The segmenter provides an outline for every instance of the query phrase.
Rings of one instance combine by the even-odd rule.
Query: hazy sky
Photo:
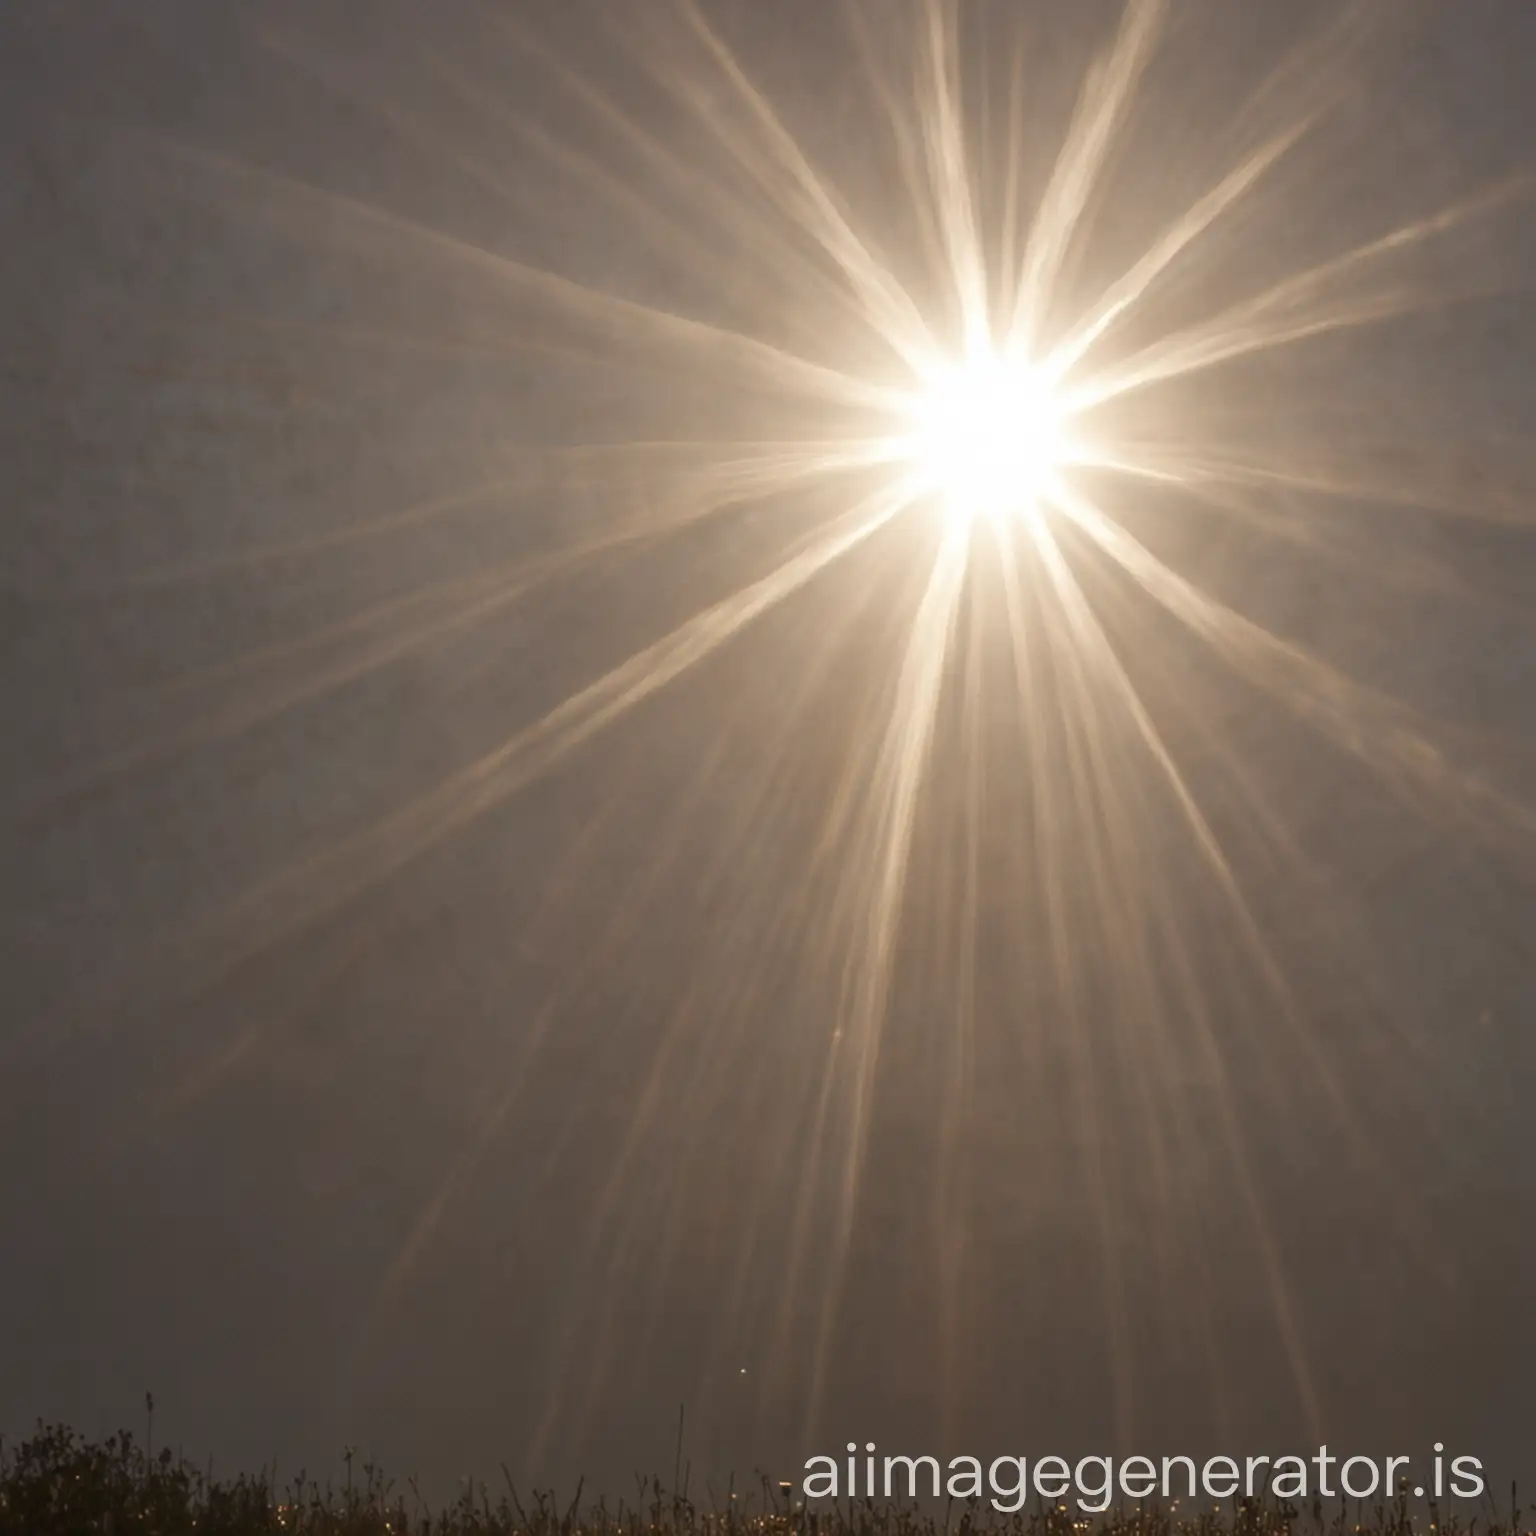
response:
[[[1171,481],[1085,471],[1085,492],[1159,564],[1251,625],[1185,623],[1075,525],[1059,537],[1102,649],[1032,566],[1012,650],[995,551],[968,568],[887,927],[888,769],[932,565],[931,518],[900,519],[707,655],[645,649],[790,560],[868,489],[869,472],[800,475],[753,445],[867,436],[867,420],[776,360],[788,353],[879,385],[901,374],[815,231],[807,165],[937,328],[953,311],[903,137],[920,130],[921,5],[792,0],[633,3],[205,3],[17,4],[0,11],[0,804],[0,1430],[61,1417],[90,1432],[135,1424],[152,1389],[162,1436],[221,1463],[327,1466],[349,1444],[432,1486],[506,1462],[564,1480],[670,1467],[679,1402],[697,1468],[781,1474],[852,1437],[911,1452],[1352,1449],[1480,1454],[1499,1485],[1536,1474],[1532,728],[1536,212],[1517,179],[1536,156],[1536,8],[1517,0],[1371,6],[1172,0],[1051,293],[1053,326],[1082,311],[1245,156],[1311,124],[1103,342],[1108,365],[1220,316],[1217,339],[1286,333],[1287,344],[1248,352],[1106,406],[1106,430],[1174,462]],[[1119,5],[965,0],[954,54],[969,168],[994,269],[1042,199],[1091,62],[1114,45]],[[1131,696],[1177,760],[1176,782],[1145,748]],[[1243,301],[1334,262],[1245,321]],[[1025,701],[1017,657],[1046,681]]]

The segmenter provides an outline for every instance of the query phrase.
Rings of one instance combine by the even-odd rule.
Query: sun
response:
[[[914,426],[906,444],[922,493],[936,498],[948,518],[967,524],[978,517],[1027,512],[1037,508],[1054,478],[1071,457],[1065,408],[1046,369],[984,342],[956,361],[948,359],[927,369],[910,405]]]

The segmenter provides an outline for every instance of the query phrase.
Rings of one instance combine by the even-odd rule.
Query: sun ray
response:
[[[1160,276],[1238,200],[1248,193],[1277,162],[1304,136],[1310,124],[1304,121],[1279,134],[1246,159],[1192,206],[1105,295],[1095,310],[1049,353],[1044,365],[1058,380],[1076,367],[1111,327],[1145,295]]]
[[[1197,588],[1161,563],[1141,544],[1082,497],[1058,487],[1058,499],[1078,526],[1167,610],[1210,644],[1214,653],[1272,693],[1274,697],[1395,786],[1431,806],[1453,805],[1476,826],[1529,836],[1536,832],[1536,818],[1486,783],[1463,772],[1418,728],[1408,712],[1315,658],[1296,644],[1283,641]]]
[[[876,38],[868,12],[867,0],[840,0],[840,10],[856,48],[863,76],[883,112],[882,120],[893,137],[902,185],[912,204],[913,221],[922,243],[922,249],[932,271],[943,272],[946,262],[945,240],[930,199],[931,185],[927,146],[921,118],[903,101],[878,61]],[[882,28],[882,39],[889,37],[889,29]]]
[[[1045,304],[1052,291],[1095,184],[1102,171],[1114,135],[1121,125],[1135,86],[1150,57],[1164,19],[1165,0],[1127,0],[1113,49],[1108,57],[1091,68],[1056,166],[1038,207],[1026,246],[1013,305],[1011,343],[1027,356],[1037,349]]]
[[[861,834],[862,847],[852,867],[858,871],[856,888],[845,888],[843,899],[850,939],[842,974],[843,1003],[827,1069],[838,1080],[841,1152],[836,1177],[832,1250],[823,1272],[818,1338],[808,1399],[813,1419],[822,1394],[828,1349],[842,1299],[842,1281],[858,1205],[873,1090],[905,888],[913,826],[965,571],[970,535],[968,527],[953,524],[946,528],[907,642],[888,725],[877,760]]]
[[[911,364],[927,355],[933,345],[926,324],[909,294],[856,234],[828,189],[761,93],[693,0],[678,0],[683,12],[762,130],[773,159],[789,176],[800,197],[785,210],[793,217],[803,218],[809,231],[844,273],[868,311],[871,324],[898,355]]]
[[[890,408],[892,391],[789,352],[749,335],[603,291],[351,198],[207,150],[153,140],[156,150],[211,173],[219,190],[232,181],[266,196],[263,202],[246,196],[235,211],[246,219],[327,212],[334,216],[330,237],[387,234],[402,247],[448,259],[458,266],[482,273],[509,292],[535,300],[574,323],[592,325],[595,338],[615,345],[680,346],[700,366],[737,365],[764,382],[845,407]]]
[[[1342,1114],[1345,1098],[1301,1019],[1284,976],[1264,937],[1227,859],[1155,725],[1117,658],[1048,528],[1037,523],[1033,532],[1068,629],[1061,652],[1064,663],[1088,671],[1067,694],[1085,712],[1100,692],[1094,680],[1106,680],[1146,750],[1161,771],[1225,895],[1245,945],[1277,997],[1283,1001],[1293,1029],[1307,1047],[1310,1060]],[[1242,1130],[1223,1097],[1222,1132],[1234,1166],[1240,1173],[1249,1215],[1264,1256],[1274,1316],[1285,1343],[1296,1389],[1313,1431],[1320,1422],[1317,1391],[1271,1228],[1250,1173]],[[1092,873],[1115,871],[1122,882],[1136,866],[1136,836],[1129,816],[1104,812],[1123,791],[1123,776],[1108,764],[1099,746],[1102,728],[1090,717],[1083,730],[1084,756],[1074,777],[1095,784],[1097,812],[1081,817],[1082,825],[1101,830],[1107,846],[1086,858]],[[1143,899],[1129,909],[1108,884],[1100,884],[1096,905],[1105,913],[1121,913],[1110,943],[1114,951],[1141,956],[1131,964],[1138,994],[1155,973],[1139,925],[1149,917],[1155,926],[1167,928],[1167,902]],[[1222,1083],[1228,1076],[1204,998],[1194,984],[1181,933],[1167,932],[1161,952],[1180,958],[1181,1006],[1197,1024],[1204,1060]],[[1113,1253],[1119,1221],[1101,1193],[1101,1238],[1106,1256]],[[1112,1305],[1110,1324],[1116,1353],[1130,1353],[1124,1322]],[[1079,1113],[1091,1127],[1096,1112],[1090,1090],[1079,1100]],[[1121,1361],[1118,1394],[1127,1403],[1131,1394],[1128,1362]],[[1160,1024],[1162,1009],[1142,1006],[1168,1049],[1171,1044]],[[1089,1084],[1097,1077],[1090,1059],[1080,1059],[1082,1081]],[[1062,947],[1070,944],[1063,927],[1058,936],[1058,966],[1070,964]],[[1095,1174],[1095,1186],[1103,1190],[1105,1174]],[[1130,1423],[1121,1422],[1120,1432],[1129,1437]],[[1073,507],[1075,516],[1087,515],[1081,505]],[[1111,1266],[1111,1295],[1117,1283]]]
[[[533,725],[359,834],[333,845],[249,892],[218,926],[243,959],[336,911],[511,795],[633,707],[680,676],[889,522],[906,503],[900,495],[887,492],[851,513],[765,577],[707,609],[573,695]]]
[[[457,73],[452,76],[454,87],[564,171],[625,211],[638,227],[651,232],[661,250],[703,281],[716,282],[721,274],[718,256],[697,242],[695,225],[684,216],[708,217],[743,250],[763,254],[771,250],[775,267],[794,272],[797,290],[844,309],[857,310],[846,291],[787,234],[785,225],[768,217],[725,178],[701,178],[695,169],[672,152],[634,115],[626,113],[516,19],[498,10],[489,20],[550,72],[595,119],[611,129],[644,169],[684,204],[683,211],[670,215],[620,171],[572,147],[496,98],[489,88],[474,86]]]
[[[1446,233],[1465,222],[1495,211],[1530,193],[1536,179],[1523,172],[1432,215],[1414,221],[1310,269],[1280,281],[1260,295],[1236,305],[1202,325],[1165,338],[1068,392],[1070,407],[1085,411],[1125,394],[1245,356],[1336,331],[1373,324],[1418,309],[1485,294],[1483,286],[1472,286],[1459,295],[1443,286],[1394,280],[1363,294],[1328,295],[1328,285]]]
[[[973,200],[959,104],[958,51],[959,8],[947,0],[926,0],[926,47],[929,78],[929,128],[925,140],[933,203],[937,207],[950,278],[959,300],[963,350],[969,353],[991,342],[991,319],[986,270]]]

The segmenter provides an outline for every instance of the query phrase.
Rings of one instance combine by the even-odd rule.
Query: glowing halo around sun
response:
[[[972,346],[959,360],[942,360],[926,368],[909,404],[911,431],[902,441],[904,455],[910,460],[918,494],[935,498],[947,519],[966,527],[978,518],[1032,513],[1040,507],[1060,471],[1075,456],[1067,430],[1068,411],[1048,369],[986,341]]]

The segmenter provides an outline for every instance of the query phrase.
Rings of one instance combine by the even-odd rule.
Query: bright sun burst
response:
[[[584,126],[572,144],[530,122],[527,156],[546,155],[563,195],[589,186],[621,224],[609,276],[633,275],[638,297],[313,188],[243,171],[237,210],[322,220],[327,250],[381,252],[393,296],[406,260],[440,263],[454,281],[443,337],[336,327],[337,337],[496,369],[492,396],[465,414],[476,464],[482,408],[501,429],[508,358],[554,358],[548,377],[527,366],[528,425],[509,435],[505,476],[238,562],[242,572],[495,507],[512,549],[485,562],[491,534],[462,540],[466,567],[207,675],[207,710],[172,741],[212,744],[419,654],[425,679],[496,649],[460,643],[513,617],[513,679],[495,705],[524,711],[405,798],[255,883],[210,924],[223,966],[324,925],[554,770],[792,601],[810,618],[759,673],[741,656],[666,717],[666,731],[707,731],[674,826],[644,822],[691,745],[654,730],[592,778],[614,807],[593,815],[529,921],[575,955],[508,1076],[390,1270],[396,1286],[522,1103],[546,1032],[599,997],[662,892],[687,888],[642,976],[685,975],[646,1083],[591,1230],[592,1285],[608,1228],[614,1284],[659,1196],[648,1187],[626,1212],[628,1167],[673,1167],[638,1154],[687,1087],[743,1132],[738,1165],[698,1140],[701,1187],[748,1210],[737,1273],[773,1282],[758,1315],[812,1354],[813,1400],[841,1318],[877,1104],[891,1081],[930,1189],[943,1346],[961,1337],[994,1214],[969,1192],[1003,1120],[976,1113],[1014,1089],[1061,1082],[1102,1244],[1116,1411],[1133,1403],[1131,1290],[1140,1235],[1192,1231],[1172,1157],[1205,1158],[1204,1094],[1254,1240],[1300,1400],[1315,1390],[1231,1094],[1221,1006],[1250,1007],[1231,1027],[1236,1064],[1326,1063],[1264,926],[1287,893],[1245,881],[1310,872],[1279,808],[1295,727],[1389,786],[1472,827],[1536,836],[1536,820],[1459,767],[1395,698],[1307,639],[1329,612],[1293,573],[1321,571],[1385,609],[1395,584],[1416,624],[1432,605],[1413,544],[1418,515],[1514,519],[1516,501],[1449,461],[1450,442],[1395,427],[1360,375],[1314,358],[1295,378],[1339,393],[1312,399],[1277,371],[1228,401],[1155,392],[1441,303],[1432,245],[1527,194],[1521,176],[1404,223],[1327,224],[1311,265],[1285,265],[1303,164],[1275,197],[1278,263],[1256,247],[1265,180],[1320,139],[1334,96],[1319,67],[1355,35],[1354,5],[1280,63],[1214,150],[1168,178],[1193,200],[1125,223],[1092,262],[1093,228],[1172,8],[1163,0],[1126,0],[1039,168],[1024,131],[1033,110],[1021,6],[967,7],[965,58],[956,0],[829,4],[853,32],[891,162],[869,208],[895,208],[888,242],[814,159],[709,13],[754,8],[681,3],[607,10],[679,17],[677,37],[636,28],[638,101],[659,90],[687,137],[677,149],[628,96],[562,67],[547,87]],[[574,634],[576,604],[623,576],[622,600]],[[945,521],[941,538],[882,533],[932,508]],[[607,837],[648,855],[614,885]],[[509,196],[498,159],[452,163]],[[658,302],[677,268],[676,293],[701,283],[698,313]],[[927,1024],[889,1050],[886,1025],[898,1011]],[[157,762],[164,740],[146,739],[113,767]],[[1399,553],[1385,517],[1412,508]],[[681,1182],[666,1241],[685,1230]],[[554,808],[588,803],[584,777]],[[763,678],[729,699],[721,679]],[[740,569],[720,553],[740,530]],[[410,131],[391,96],[389,132]]]
[[[974,345],[960,362],[947,361],[931,368],[910,405],[915,427],[906,445],[924,493],[937,497],[948,518],[967,525],[977,517],[1027,513],[1038,507],[1055,476],[1072,456],[1065,428],[1067,411],[1046,369],[989,342]]]

